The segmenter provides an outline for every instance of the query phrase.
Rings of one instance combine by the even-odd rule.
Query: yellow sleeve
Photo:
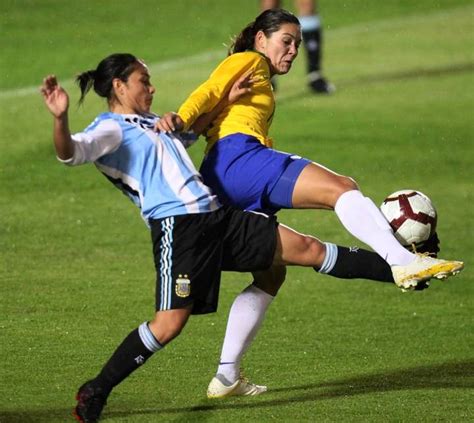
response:
[[[246,52],[242,53],[237,53],[233,54],[220,63],[210,76],[208,80],[198,87],[184,102],[177,112],[184,122],[185,126],[184,130],[188,130],[199,116],[212,110],[227,94],[233,83],[244,73],[251,69],[260,59],[260,54],[252,52]]]

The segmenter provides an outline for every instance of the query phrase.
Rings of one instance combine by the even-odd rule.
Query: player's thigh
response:
[[[225,222],[225,214],[220,211],[200,214],[176,216],[150,221],[151,226],[156,273],[157,277],[156,290],[156,311],[162,311],[187,308],[192,305],[192,314],[200,314],[213,312],[217,309],[222,257],[222,240],[224,236]]]
[[[320,208],[333,209],[338,198],[345,192],[351,190],[358,189],[357,185],[353,179],[349,177],[341,175],[317,163],[309,163],[300,174],[295,184],[292,196],[293,208]]]
[[[278,223],[274,215],[266,215],[262,213],[243,211],[231,208],[226,208],[227,214],[227,225],[223,247],[223,255],[222,270],[231,271],[247,272],[262,271],[268,269],[272,264],[277,242],[277,233]]]

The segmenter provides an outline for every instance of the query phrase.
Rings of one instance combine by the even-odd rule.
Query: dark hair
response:
[[[86,71],[80,74],[76,78],[76,82],[79,86],[81,91],[81,96],[78,104],[81,104],[92,86],[95,92],[101,97],[107,98],[110,101],[113,95],[112,84],[113,79],[118,78],[126,83],[131,73],[135,70],[139,61],[134,55],[126,53],[119,53],[113,54],[107,57],[100,62],[95,70]]]
[[[283,9],[269,9],[263,12],[252,22],[246,26],[234,40],[229,50],[229,55],[234,53],[243,52],[247,50],[251,50],[254,48],[255,36],[259,31],[263,31],[268,38],[273,33],[278,31],[283,24],[291,23],[300,26],[298,18],[291,13]]]

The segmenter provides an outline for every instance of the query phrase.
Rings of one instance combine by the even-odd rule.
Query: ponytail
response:
[[[94,82],[96,74],[96,70],[90,70],[79,74],[76,78],[76,82],[79,86],[81,92],[81,96],[78,102],[80,106],[83,103],[85,96],[90,90],[94,84]]]
[[[116,77],[126,83],[129,76],[141,63],[134,55],[126,53],[113,54],[107,57],[100,62],[95,70],[89,70],[80,74],[76,78],[76,82],[79,86],[81,92],[81,96],[78,104],[82,104],[86,95],[92,87],[98,96],[105,98],[110,102],[114,95],[112,83]]]
[[[243,52],[247,50],[252,50],[254,46],[254,42],[256,33],[254,24],[256,22],[252,22],[243,29],[240,34],[235,37],[232,44],[229,49],[228,54],[230,55],[236,53]]]

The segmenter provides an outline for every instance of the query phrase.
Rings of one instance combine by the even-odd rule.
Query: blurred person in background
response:
[[[335,86],[322,76],[322,42],[323,44],[321,19],[318,10],[317,0],[294,0],[294,3],[298,18],[301,24],[303,40],[303,44],[306,51],[307,61],[307,71],[308,85],[314,93],[323,94],[332,94],[335,90]],[[262,11],[281,7],[281,0],[260,0],[261,10]],[[276,88],[276,80],[275,76],[272,80],[273,87]]]

